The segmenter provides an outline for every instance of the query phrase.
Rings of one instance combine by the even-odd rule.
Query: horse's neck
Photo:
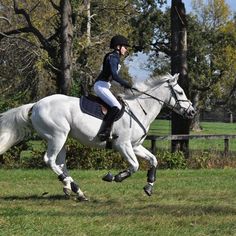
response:
[[[129,104],[130,108],[144,126],[144,127],[148,128],[152,122],[153,122],[160,112],[163,106],[163,103],[156,100],[146,95],[141,95],[140,97],[136,98],[129,102]],[[161,92],[159,88],[156,93],[151,93],[149,94],[161,100],[166,100],[163,98],[163,92],[162,90]],[[160,94],[158,94],[158,93],[159,90],[160,92]]]

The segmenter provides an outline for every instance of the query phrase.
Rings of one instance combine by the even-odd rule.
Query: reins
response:
[[[143,91],[141,91],[135,88],[131,88],[131,92],[133,90],[140,93],[145,95],[157,101],[162,103],[168,107],[172,110],[175,110],[173,109],[177,106],[175,105],[180,105],[180,102],[189,102],[189,100],[180,100],[178,99],[174,90],[172,86],[170,86],[170,84],[168,85],[171,91],[171,92],[174,97],[176,101],[176,104],[173,106],[172,106],[168,103],[156,97],[155,97],[152,95]],[[146,116],[146,112],[145,111],[139,102],[138,100],[138,102],[139,104],[143,111],[144,111],[144,112]],[[187,108],[186,110],[188,110]]]
[[[174,109],[174,105],[173,107],[169,105],[169,104],[162,100],[156,97],[155,97],[152,95],[143,91],[141,91],[135,88],[131,88],[131,92],[133,90],[140,93],[145,95],[155,100],[164,104],[172,110]],[[147,114],[144,109],[139,102],[138,100],[138,103],[144,112],[146,116],[146,114]],[[176,101],[178,101],[177,99]]]
[[[131,88],[131,92],[133,90],[145,95],[149,96],[149,97],[153,98],[153,99],[163,103],[164,104],[166,104],[164,101],[156,97],[152,96],[152,95],[145,92],[139,90],[135,88]]]
[[[180,100],[178,99],[175,91],[173,87],[169,84],[169,80],[168,83],[168,87],[170,88],[172,96],[173,96],[176,102],[174,106],[170,105],[171,96],[168,103],[150,94],[143,91],[141,91],[136,88],[132,88],[130,89],[134,96],[133,90],[141,94],[143,94],[161,103],[162,103],[171,109],[172,112],[175,108],[175,107],[180,106],[180,102],[189,102],[189,100]],[[144,126],[143,125],[131,110],[130,108],[129,111],[126,113],[129,113],[132,118],[136,121],[143,130],[144,132],[144,134],[141,139],[145,137],[147,134],[147,132]],[[147,113],[137,98],[137,101],[138,103],[145,115],[147,115]],[[191,104],[190,104],[188,108],[184,108],[185,112],[186,113]]]
[[[138,98],[136,99],[140,107],[144,113],[146,116],[147,114],[147,113],[139,101]],[[135,90],[139,92],[141,92],[134,88],[131,88],[131,92],[132,92],[134,96],[133,90]]]

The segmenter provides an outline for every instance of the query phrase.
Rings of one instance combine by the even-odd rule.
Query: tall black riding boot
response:
[[[101,141],[103,141],[107,140],[110,136],[111,129],[114,121],[120,111],[121,110],[117,107],[111,107],[113,108],[109,109],[107,114],[104,120],[104,123],[102,129],[99,133],[98,135]]]

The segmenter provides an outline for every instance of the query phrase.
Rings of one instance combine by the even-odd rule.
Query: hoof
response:
[[[77,196],[77,200],[81,202],[85,201],[89,201],[90,200],[86,197],[84,196],[86,195],[80,195],[82,196]]]
[[[71,189],[65,187],[64,186],[63,191],[66,196],[70,196],[72,191],[71,190]]]
[[[114,179],[113,175],[109,172],[109,173],[105,175],[102,179],[103,181],[112,182]]]
[[[145,193],[149,196],[151,196],[153,191],[153,186],[149,184],[145,185],[143,189],[144,189]]]

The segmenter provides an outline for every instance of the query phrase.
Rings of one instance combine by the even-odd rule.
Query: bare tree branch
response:
[[[12,35],[20,34],[23,33],[27,33],[31,32],[31,29],[28,27],[23,27],[25,28],[21,28],[13,30],[6,32],[0,32],[0,35],[4,36],[2,38],[5,37]],[[1,40],[1,36],[0,39]]]
[[[156,43],[151,44],[155,49],[156,52],[162,52],[169,56],[171,56],[170,43],[158,42],[154,42]]]
[[[7,23],[11,25],[11,23],[9,19],[5,17],[1,16],[0,19],[0,20],[4,20],[8,22]]]
[[[47,39],[49,42],[50,42],[56,39],[60,34],[60,30],[58,30],[54,33],[56,34],[54,34]]]
[[[37,47],[38,47],[38,46],[25,38],[18,36],[14,36],[23,32],[27,32],[25,33],[29,32],[27,31],[22,30],[22,32],[19,28],[18,30],[14,30],[9,32],[5,32],[7,33],[0,32],[0,42],[1,40],[1,39],[5,37],[6,38],[13,38],[21,40],[26,42],[32,46]],[[19,31],[20,30],[20,32],[16,32],[14,31]]]
[[[54,71],[61,72],[61,70],[53,65],[49,60],[47,60],[40,55],[37,51],[33,50],[33,53],[36,55],[50,66]]]
[[[58,11],[60,11],[60,7],[56,4],[52,1],[54,0],[49,0],[52,6]]]
[[[38,6],[39,4],[40,6],[40,1],[36,4],[35,5],[30,11],[31,12],[33,12]]]
[[[31,21],[29,14],[23,9],[19,9],[16,3],[16,0],[13,0],[14,5],[14,9],[15,13],[19,15],[23,15],[25,18],[28,24],[28,27],[26,27],[29,31],[27,32],[30,32],[34,34],[38,39],[42,45],[45,50],[50,51],[52,50],[52,47],[45,37],[44,37],[38,29],[34,27]]]

